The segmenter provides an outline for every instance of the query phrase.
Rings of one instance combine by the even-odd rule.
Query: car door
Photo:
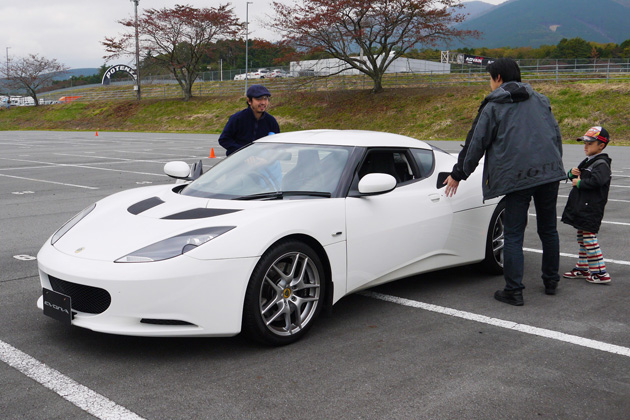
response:
[[[426,162],[419,164],[409,149],[370,149],[358,167],[346,203],[348,292],[372,286],[427,270],[439,263],[452,221],[452,213],[449,202],[436,186],[437,173],[426,173]],[[398,183],[394,190],[380,195],[361,196],[358,191],[358,182],[360,178],[371,172],[388,172],[397,178]],[[392,163],[386,164],[381,160],[394,161],[398,169],[387,169]],[[410,173],[406,177],[400,160],[406,164]],[[427,153],[433,156],[429,149]]]

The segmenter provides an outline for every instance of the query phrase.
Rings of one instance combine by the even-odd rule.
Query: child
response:
[[[607,201],[611,178],[611,160],[608,155],[602,152],[609,142],[609,133],[601,126],[590,127],[583,137],[576,139],[584,142],[584,150],[587,157],[577,167],[570,170],[567,177],[572,181],[573,187],[568,198],[561,220],[577,229],[577,239],[579,246],[579,257],[576,267],[562,276],[566,278],[582,278],[591,283],[603,284],[611,282],[611,276],[607,273],[603,258],[596,235],[600,227]]]

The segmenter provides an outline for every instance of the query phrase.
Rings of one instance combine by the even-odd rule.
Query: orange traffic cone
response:
[[[98,131],[96,131],[95,136],[98,136]]]
[[[211,152],[210,153],[209,158],[216,158],[215,153],[213,148],[211,148]]]

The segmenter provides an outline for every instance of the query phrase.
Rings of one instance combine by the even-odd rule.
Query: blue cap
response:
[[[271,94],[267,88],[262,85],[251,85],[248,89],[246,95],[247,97],[252,98],[258,98],[264,96],[271,96]]]

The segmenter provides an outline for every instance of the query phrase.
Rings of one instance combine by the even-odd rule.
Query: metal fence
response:
[[[523,81],[531,83],[556,83],[587,82],[610,83],[630,82],[630,59],[616,60],[520,60]],[[484,67],[468,65],[452,64],[450,71],[434,71],[419,73],[388,73],[383,76],[382,84],[384,88],[406,88],[452,86],[465,86],[488,83],[488,77]],[[320,75],[309,77],[293,77],[270,79],[249,79],[247,84],[263,83],[273,92],[288,91],[327,91],[372,89],[373,83],[369,77],[362,75],[335,76]],[[133,79],[120,82],[114,82],[108,87],[98,85],[75,87],[39,95],[40,99],[47,101],[56,101],[61,96],[77,96],[77,101],[104,101],[128,99],[135,99],[136,95],[133,89]],[[215,71],[201,74],[193,86],[192,96],[214,96],[243,95],[245,91],[245,80],[220,79]],[[163,76],[148,76],[141,80],[142,99],[182,98],[183,94],[180,87],[174,79]]]

